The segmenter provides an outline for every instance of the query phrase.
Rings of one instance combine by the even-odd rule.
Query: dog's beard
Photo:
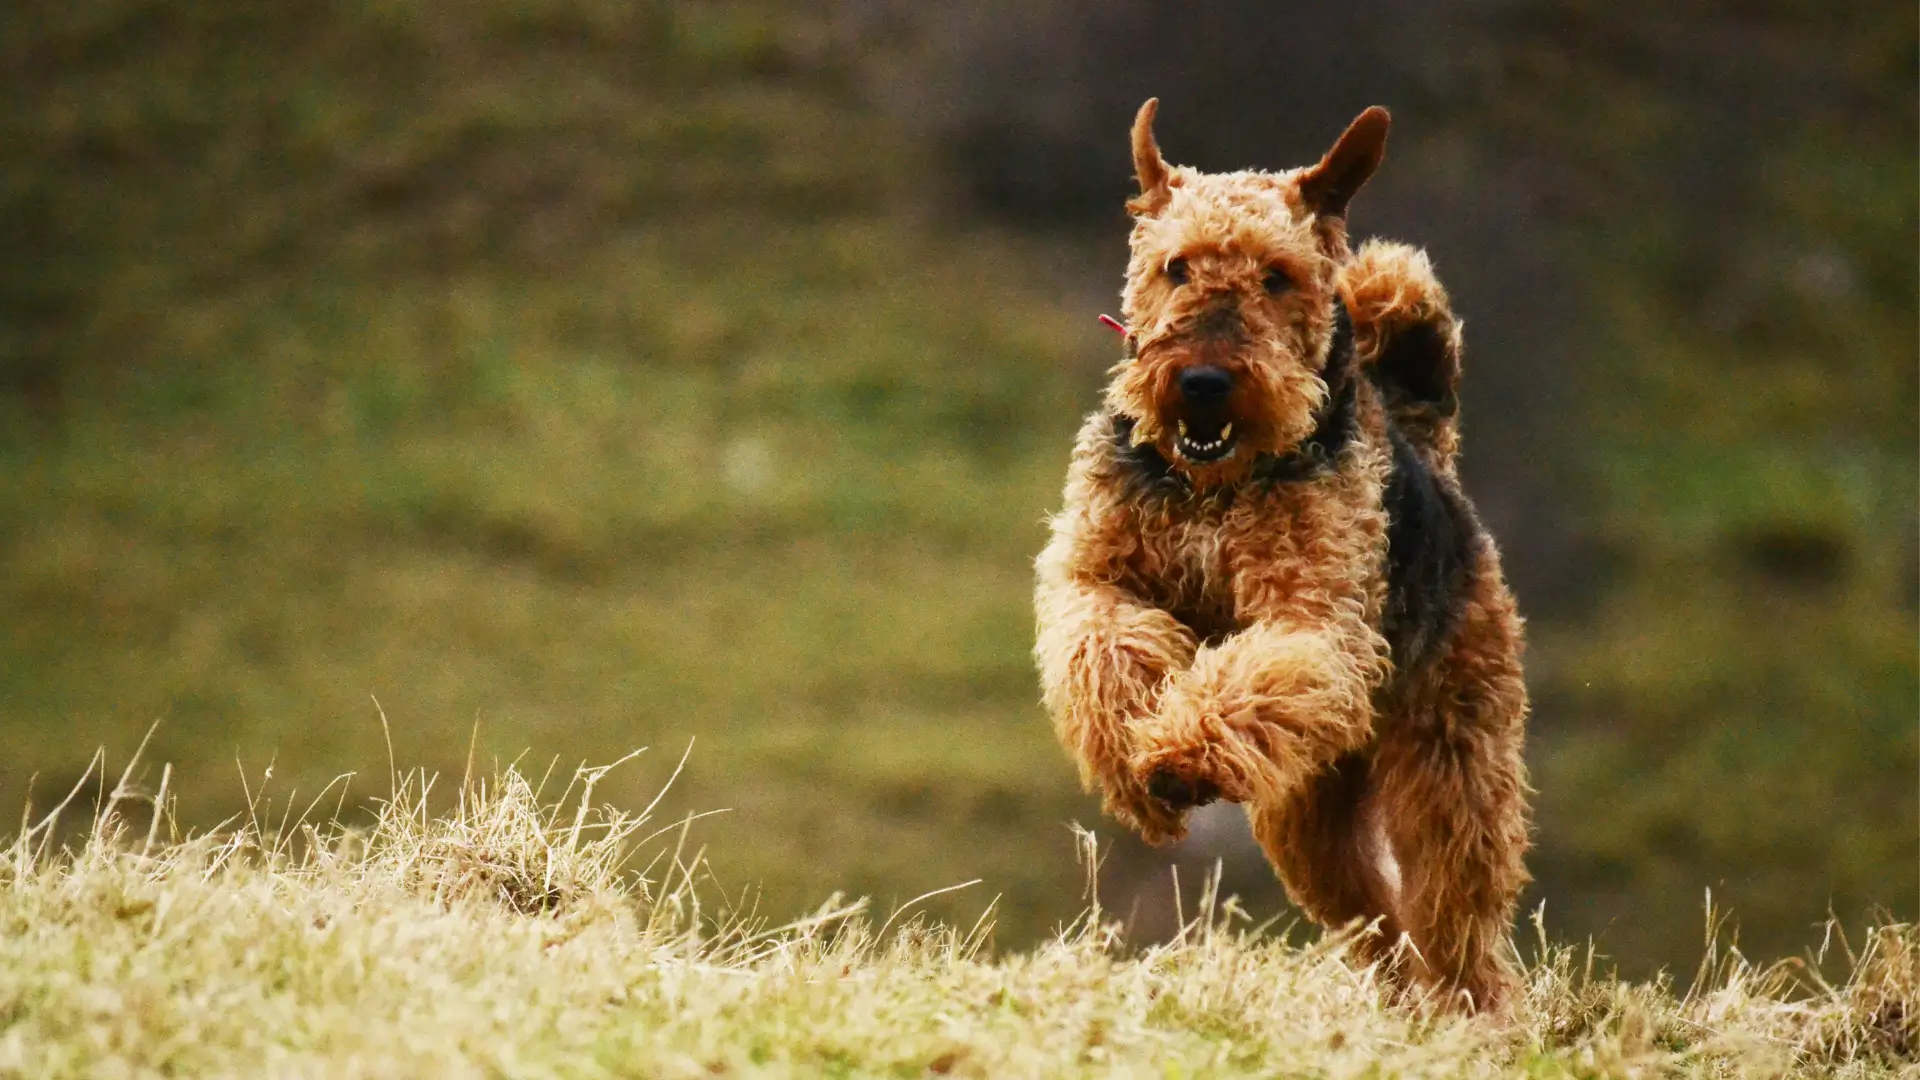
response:
[[[1230,369],[1239,385],[1227,404],[1213,409],[1196,408],[1185,401],[1177,388],[1178,373],[1188,365],[1183,358],[1157,362],[1147,354],[1120,367],[1108,392],[1109,410],[1132,420],[1131,442],[1137,446],[1151,445],[1172,464],[1191,473],[1222,475],[1238,472],[1263,455],[1283,455],[1295,449],[1313,433],[1328,387],[1317,375],[1291,358],[1257,364],[1235,363]]]

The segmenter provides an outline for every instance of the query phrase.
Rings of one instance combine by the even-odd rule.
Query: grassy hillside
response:
[[[1033,703],[1028,566],[1059,484],[1062,449],[1111,343],[1088,313],[1031,293],[1033,251],[1006,237],[938,228],[893,176],[912,150],[845,96],[832,62],[800,54],[807,25],[746,7],[617,15],[585,4],[333,12],[210,8],[191,36],[165,25],[186,16],[163,4],[39,32],[71,49],[73,68],[22,122],[61,163],[58,133],[126,148],[70,188],[71,164],[17,163],[11,178],[38,199],[98,204],[56,212],[87,310],[51,385],[5,399],[0,483],[0,802],[63,784],[97,744],[118,747],[156,718],[188,819],[207,823],[231,811],[235,756],[304,791],[384,759],[377,697],[404,758],[457,766],[476,731],[482,759],[611,756],[634,741],[700,745],[683,790],[700,806],[729,808],[742,841],[720,870],[793,910],[839,887],[903,896],[978,875],[1020,899],[1007,924],[1030,936],[1073,911],[1076,871],[1034,848],[1092,815]],[[273,92],[210,65],[203,43],[231,37],[283,52],[291,67]],[[130,229],[144,244],[104,243],[94,226]]]
[[[793,913],[840,889],[894,901],[976,877],[996,896],[1002,941],[1039,941],[1081,904],[1066,823],[1097,820],[1044,726],[1030,665],[1029,563],[1057,497],[1068,441],[1115,345],[1093,321],[1116,276],[1075,243],[986,226],[949,206],[945,166],[869,100],[860,66],[886,38],[850,40],[844,23],[771,4],[494,0],[457,6],[32,1],[0,9],[0,243],[25,256],[0,261],[0,808],[66,789],[97,745],[124,750],[156,719],[183,821],[206,825],[236,811],[234,759],[302,793],[387,760],[381,710],[400,758],[456,773],[463,761],[609,759],[634,743],[697,748],[669,806],[729,809],[715,871],[730,887],[763,884],[767,911]],[[1842,235],[1842,272],[1811,338],[1782,338],[1761,321],[1736,340],[1793,343],[1751,361],[1648,297],[1697,267],[1669,218],[1611,234],[1590,298],[1619,330],[1602,426],[1581,500],[1604,522],[1593,609],[1534,623],[1540,898],[1641,971],[1691,955],[1702,887],[1728,900],[1758,955],[1795,951],[1830,907],[1852,921],[1874,900],[1913,914],[1913,484],[1910,344],[1911,256],[1890,228],[1913,190],[1882,132],[1848,187],[1806,186],[1808,156],[1782,157],[1768,172],[1805,236]],[[638,807],[666,772],[655,760],[608,777],[599,794]],[[1262,916],[1281,907],[1263,863],[1228,869]],[[1763,290],[1735,313],[1807,315],[1808,304]],[[1634,131],[1684,142],[1682,114]],[[927,908],[958,919],[977,902],[939,896]],[[1743,266],[1796,265],[1759,248]]]
[[[1627,954],[1647,947],[1646,910],[1675,911],[1707,882],[1746,916],[1774,927],[1811,922],[1808,905],[1825,894],[1842,910],[1868,896],[1904,906],[1920,895],[1914,770],[1920,765],[1920,670],[1914,643],[1920,600],[1919,346],[1916,342],[1916,100],[1913,80],[1920,16],[1910,5],[1869,5],[1842,23],[1817,3],[1697,6],[1675,22],[1666,4],[1517,4],[1506,10],[1505,93],[1488,101],[1509,154],[1556,170],[1595,344],[1578,386],[1589,402],[1593,444],[1583,455],[1605,593],[1584,617],[1536,627],[1539,755],[1543,834],[1563,838],[1541,861],[1584,928],[1614,922],[1607,939]]]
[[[1194,896],[1194,919],[1173,943],[1130,949],[1096,909],[1029,953],[997,956],[987,947],[991,912],[964,929],[837,900],[798,922],[774,926],[722,908],[679,829],[595,807],[597,770],[581,770],[557,800],[512,771],[467,780],[451,813],[436,817],[422,804],[423,776],[401,779],[374,827],[353,832],[256,793],[251,818],[234,830],[184,839],[137,811],[158,793],[109,788],[83,850],[48,852],[49,818],[25,827],[0,859],[0,1076],[51,1078],[112,1075],[676,1077],[680,1076],[1603,1077],[1895,1076],[1920,1064],[1920,942],[1908,926],[1884,926],[1835,953],[1835,982],[1806,967],[1754,968],[1734,953],[1710,955],[1690,989],[1616,981],[1568,949],[1539,955],[1509,1024],[1465,1020],[1384,1002],[1374,972],[1347,964],[1339,939],[1303,949],[1248,926],[1237,908]]]
[[[205,381],[173,373],[130,391],[127,403],[6,451],[8,653],[0,681],[10,712],[34,722],[10,728],[5,790],[19,803],[30,771],[75,769],[82,745],[122,744],[129,726],[163,718],[160,743],[181,762],[196,821],[224,809],[235,752],[303,787],[382,758],[377,697],[404,752],[456,763],[475,728],[484,755],[604,753],[631,739],[701,743],[689,789],[765,839],[741,874],[814,876],[817,857],[862,883],[909,882],[935,834],[948,860],[975,843],[969,821],[1053,829],[1076,810],[1071,773],[1030,703],[1028,561],[1057,478],[1037,445],[1050,431],[1035,413],[1067,410],[1069,350],[1028,328],[1080,320],[1027,318],[1013,294],[988,311],[945,311],[944,275],[993,270],[962,251],[927,278],[905,265],[842,321],[805,279],[834,276],[836,248],[854,249],[863,276],[897,259],[857,225],[762,235],[759,270],[714,272],[684,243],[606,257],[595,276],[609,289],[671,289],[678,303],[647,312],[640,340],[670,359],[634,357],[593,341],[594,303],[571,287],[478,275],[276,303],[259,326],[258,349],[276,360],[252,369],[239,356]],[[1033,876],[1023,857],[986,839],[968,872]],[[963,435],[985,424],[1002,433],[986,451]]]

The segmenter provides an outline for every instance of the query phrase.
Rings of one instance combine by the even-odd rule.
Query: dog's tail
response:
[[[1461,371],[1462,329],[1425,252],[1409,245],[1369,239],[1340,272],[1339,289],[1353,321],[1357,362],[1381,391],[1389,416],[1434,471],[1452,475],[1458,446],[1458,387]]]

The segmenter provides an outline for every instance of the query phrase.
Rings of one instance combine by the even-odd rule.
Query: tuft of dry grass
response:
[[[1808,961],[1760,967],[1714,943],[1686,991],[1665,978],[1630,984],[1599,971],[1592,951],[1551,944],[1538,917],[1540,947],[1514,1015],[1498,1022],[1387,1004],[1375,972],[1350,960],[1353,930],[1300,946],[1251,923],[1235,903],[1206,888],[1182,934],[1164,945],[1131,948],[1098,905],[1031,952],[992,955],[991,908],[971,927],[944,925],[901,909],[876,924],[865,903],[833,899],[806,918],[772,925],[742,900],[715,899],[686,826],[593,803],[608,766],[577,770],[557,797],[513,766],[465,780],[436,814],[431,776],[394,774],[391,795],[368,826],[312,818],[327,792],[296,815],[251,790],[245,818],[197,836],[174,834],[165,772],[156,792],[134,788],[130,769],[108,790],[96,756],[97,801],[84,836],[55,842],[86,782],[42,818],[26,821],[0,858],[0,1077],[267,1076],[271,1077],[1084,1076],[1910,1076],[1920,1065],[1920,932],[1887,922],[1850,941],[1835,927]],[[1095,843],[1082,834],[1090,886],[1098,877]]]

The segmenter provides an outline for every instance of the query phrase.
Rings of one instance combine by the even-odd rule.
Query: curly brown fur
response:
[[[1164,162],[1153,135],[1150,100],[1132,131],[1139,183],[1123,307],[1133,329],[1100,411],[1080,431],[1050,542],[1037,561],[1037,659],[1054,727],[1109,812],[1157,843],[1181,837],[1189,808],[1215,797],[1245,804],[1257,838],[1297,903],[1318,922],[1379,921],[1382,960],[1409,988],[1432,989],[1472,1008],[1498,1007],[1514,987],[1507,937],[1528,839],[1520,619],[1502,577],[1497,551],[1454,479],[1460,334],[1443,289],[1420,251],[1391,243],[1348,248],[1346,206],[1382,158],[1388,122],[1384,109],[1364,112],[1317,165],[1288,171],[1208,174]]]
[[[1355,322],[1357,360],[1377,385],[1392,420],[1422,452],[1429,466],[1452,475],[1458,446],[1457,393],[1460,376],[1461,329],[1451,310],[1449,299],[1424,251],[1405,244],[1373,240],[1363,243],[1338,274],[1339,291]]]

